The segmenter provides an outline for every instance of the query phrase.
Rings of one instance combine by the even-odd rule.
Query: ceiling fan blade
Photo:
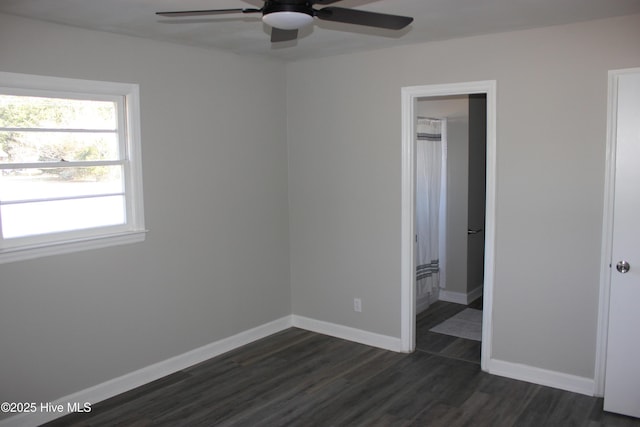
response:
[[[314,4],[326,5],[335,3],[343,0],[312,0],[311,3]]]
[[[272,27],[271,34],[271,42],[282,42],[287,41],[296,40],[298,35],[298,29],[290,30],[286,30]]]
[[[413,18],[409,17],[372,12],[338,7],[326,7],[315,11],[316,17],[322,20],[352,24],[381,28],[387,29],[398,30],[404,28],[412,22]]]
[[[156,12],[156,15],[167,17],[180,17],[195,16],[218,15],[222,14],[245,13],[255,13],[262,12],[262,9],[246,8],[238,8],[236,9],[226,9],[208,10],[186,11],[164,12]]]

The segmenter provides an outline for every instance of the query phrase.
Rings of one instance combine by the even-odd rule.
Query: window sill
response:
[[[109,235],[90,237],[90,238],[68,241],[45,243],[32,246],[0,249],[0,264],[33,259],[55,255],[65,254],[89,250],[134,243],[141,242],[145,240],[147,230],[142,230]]]

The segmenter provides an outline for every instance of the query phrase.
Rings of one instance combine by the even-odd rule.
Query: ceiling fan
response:
[[[159,12],[155,14],[166,17],[185,17],[241,13],[245,14],[256,13],[261,13],[263,22],[272,27],[271,42],[280,42],[293,40],[297,38],[299,29],[312,23],[315,17],[322,20],[394,30],[400,30],[412,22],[413,18],[409,17],[371,12],[339,7],[326,7],[315,10],[314,5],[327,5],[335,3],[341,0],[264,0],[264,5],[261,9],[251,8],[182,11],[166,12]]]

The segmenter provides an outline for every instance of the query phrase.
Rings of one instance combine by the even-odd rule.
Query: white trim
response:
[[[548,370],[527,365],[493,359],[488,362],[488,372],[492,374],[523,381],[564,390],[589,396],[594,396],[595,384],[593,379],[585,377],[581,377],[564,373]]]
[[[607,135],[605,151],[605,176],[601,254],[597,339],[594,374],[596,396],[604,396],[604,385],[606,366],[606,346],[608,335],[608,328],[610,285],[610,264],[612,247],[614,192],[616,130],[615,121],[615,105],[617,104],[616,77],[610,70],[608,77]]]
[[[462,304],[466,305],[468,298],[466,293],[461,292],[449,291],[445,289],[441,289],[439,293],[439,300],[458,304]]]
[[[301,328],[310,331],[347,340],[383,349],[398,352],[403,351],[400,338],[392,337],[332,323],[293,314],[292,319],[293,326]]]
[[[478,286],[467,293],[467,304],[471,303],[482,296],[484,290],[484,286]]]
[[[93,404],[130,390],[207,360],[242,346],[286,329],[292,327],[292,316],[286,316],[281,318],[237,334],[233,336],[217,341],[124,375],[107,381],[61,398],[51,403],[55,405],[62,404],[66,409],[67,403],[82,402],[88,402]],[[17,415],[0,421],[0,427],[34,427],[61,417],[68,413],[35,412]]]
[[[132,228],[139,230],[145,228],[144,211],[142,156],[141,116],[140,107],[140,92],[139,85],[130,85],[129,91],[126,96],[125,108],[126,110],[126,140],[136,142],[127,144],[127,154],[128,160],[125,172],[129,179],[124,181],[132,185],[126,190],[129,194],[129,201],[132,201],[127,208],[129,210],[128,215],[132,222]]]
[[[73,161],[37,163],[10,163],[0,164],[0,170],[9,169],[37,169],[58,168],[62,167],[69,168],[78,168],[98,166],[123,166],[125,162],[124,160],[107,160],[103,161],[85,161],[79,162]]]
[[[445,289],[440,289],[439,294],[439,300],[460,304],[468,305],[469,304],[481,296],[483,292],[483,286],[479,286],[467,293],[461,292],[449,291]]]
[[[104,248],[112,246],[136,243],[144,241],[146,236],[147,230],[128,232],[103,236],[98,236],[72,241],[68,241],[45,243],[24,247],[8,248],[0,249],[0,264],[33,259],[55,255],[59,255],[88,250]]]
[[[410,88],[402,88],[401,94],[402,106],[402,117],[401,194],[401,267],[400,275],[401,287],[401,333],[402,351],[413,352],[415,348],[416,278],[415,277],[416,266],[415,261],[415,172],[416,164],[415,143],[417,91]]]
[[[447,278],[446,274],[448,261],[446,256],[447,250],[447,235],[446,231],[447,227],[448,203],[447,191],[448,157],[448,119],[442,118],[444,125],[442,129],[442,144],[441,184],[440,195],[438,240],[439,272],[438,283],[441,288],[446,288]]]
[[[607,127],[607,135],[605,151],[605,177],[603,215],[600,278],[596,356],[594,373],[595,389],[595,396],[603,396],[606,376],[606,360],[610,296],[610,275],[613,235],[613,215],[615,184],[616,142],[617,138],[616,134],[618,87],[618,79],[621,75],[633,73],[640,73],[640,67],[631,69],[611,70],[608,73]]]
[[[0,72],[0,92],[21,95],[47,96],[84,99],[107,100],[117,103],[118,117],[117,122],[121,156],[117,161],[65,162],[63,167],[102,165],[117,164],[123,167],[125,189],[123,195],[126,208],[126,218],[123,224],[110,225],[49,233],[44,233],[7,239],[3,239],[0,231],[0,264],[5,263],[116,245],[143,241],[145,237],[142,177],[139,84],[111,82]],[[1,168],[20,167],[19,163]],[[63,166],[59,163],[51,163],[50,167]],[[58,200],[42,198],[34,201]],[[71,201],[71,197],[58,198]],[[27,167],[38,166],[26,164]]]
[[[123,92],[127,92],[136,85],[130,83],[110,82],[70,78],[37,75],[18,73],[0,72],[0,85],[8,94],[11,90],[18,89],[20,94],[29,93],[36,95],[47,93],[52,96],[59,95],[60,90],[65,92],[65,96],[68,96],[67,92],[75,93],[79,100],[87,97],[100,100],[100,94],[121,96]],[[90,92],[85,89],[88,86],[92,87]]]
[[[415,347],[415,249],[414,245],[415,227],[415,134],[416,103],[418,98],[425,97],[486,93],[487,97],[486,207],[485,234],[485,252],[482,349],[481,363],[482,369],[486,371],[491,354],[492,338],[492,313],[495,249],[496,185],[496,107],[497,85],[496,80],[461,83],[405,87],[401,89],[402,114],[401,215],[401,341],[402,351],[413,351]]]

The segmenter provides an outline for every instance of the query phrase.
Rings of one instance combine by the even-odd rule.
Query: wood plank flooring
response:
[[[467,361],[463,356],[447,357],[435,351],[417,351],[411,354],[395,353],[298,329],[292,328],[94,405],[91,413],[70,415],[46,424],[50,427],[65,426],[374,426],[583,426],[640,426],[640,420],[602,412],[603,400],[483,373],[476,361]],[[442,306],[442,313],[450,309]]]
[[[432,354],[435,354],[480,364],[481,356],[481,342],[428,331],[430,329],[467,308],[482,309],[482,298],[475,301],[468,306],[442,301],[437,301],[428,307],[429,308],[418,315],[416,319],[416,350]]]

